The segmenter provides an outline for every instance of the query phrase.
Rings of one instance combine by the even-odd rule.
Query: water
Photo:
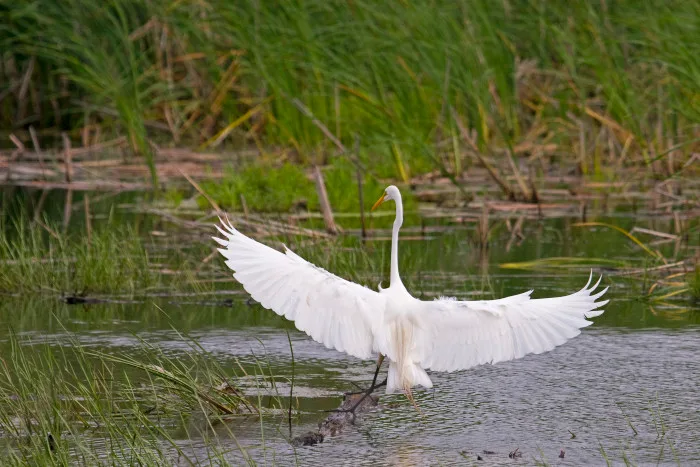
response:
[[[337,436],[314,447],[291,448],[285,417],[235,419],[226,426],[213,427],[228,450],[225,455],[234,464],[243,462],[239,444],[258,462],[271,464],[390,465],[531,465],[539,461],[551,465],[602,465],[607,457],[615,463],[700,465],[700,405],[700,359],[700,312],[684,302],[651,306],[637,299],[642,287],[637,281],[606,277],[605,283],[612,285],[606,312],[578,337],[551,352],[493,366],[487,365],[451,374],[431,373],[435,389],[415,393],[420,413],[402,396],[382,396],[379,407]],[[69,346],[68,335],[85,346],[110,353],[133,352],[142,339],[175,358],[185,358],[190,349],[179,333],[183,332],[195,340],[225,368],[254,367],[255,357],[268,361],[280,394],[288,394],[291,374],[290,335],[295,357],[295,393],[302,413],[291,428],[295,436],[314,429],[328,410],[339,406],[342,392],[369,381],[375,365],[322,347],[269,311],[247,303],[244,294],[233,296],[233,307],[213,306],[198,299],[144,299],[136,303],[66,306],[53,299],[30,298],[6,299],[0,306],[0,356],[10,352],[8,332],[13,329],[27,345]],[[445,292],[468,298],[472,289],[485,299],[535,288],[537,297],[567,294],[586,284],[586,269],[531,272],[498,269],[499,263],[557,256],[581,255],[629,261],[639,257],[619,235],[586,235],[560,219],[540,223],[521,244],[506,251],[507,232],[496,233],[490,251],[483,255],[467,241],[469,231],[460,230],[434,235],[431,241],[405,241],[401,246],[401,263],[409,290],[426,297]],[[206,440],[212,429],[194,416],[170,426],[171,435],[183,450],[196,458],[206,458]],[[374,286],[386,273],[386,244],[370,246],[379,257],[371,267],[349,273]],[[248,381],[248,393],[254,396],[252,381]],[[508,458],[517,449],[522,458]]]

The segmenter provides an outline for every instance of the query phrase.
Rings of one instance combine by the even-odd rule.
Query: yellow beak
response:
[[[382,194],[382,195],[374,204],[371,209],[371,211],[373,211],[380,205],[384,202],[386,196],[386,192]]]

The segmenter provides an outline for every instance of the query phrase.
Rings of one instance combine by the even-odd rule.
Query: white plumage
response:
[[[404,219],[400,191],[391,185],[373,208],[388,200],[396,202],[396,217],[392,233],[391,276],[390,287],[378,292],[338,277],[308,262],[285,247],[284,254],[240,233],[229,223],[222,221],[222,227],[216,226],[224,238],[213,238],[223,247],[219,250],[226,259],[226,264],[248,293],[264,307],[295,322],[296,327],[327,347],[364,359],[379,353],[389,358],[390,364],[386,392],[390,393],[403,390],[409,393],[413,386],[433,387],[425,370],[448,371],[464,370],[480,364],[501,362],[548,351],[579,334],[580,329],[591,324],[587,319],[604,313],[600,309],[607,301],[596,302],[608,289],[594,293],[600,282],[590,287],[591,281],[580,291],[563,297],[532,299],[529,292],[497,300],[466,301],[444,298],[433,301],[421,301],[410,295],[402,283],[398,271],[398,232]]]

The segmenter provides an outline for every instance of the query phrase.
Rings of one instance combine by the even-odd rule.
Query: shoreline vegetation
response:
[[[218,263],[219,254],[215,248],[200,241],[209,236],[220,212],[199,209],[193,200],[189,208],[124,203],[120,209],[149,217],[149,223],[138,228],[112,220],[90,221],[69,231],[62,230],[60,224],[49,221],[19,219],[12,226],[2,225],[4,234],[0,241],[0,294],[15,296],[30,294],[48,297],[59,297],[68,304],[117,303],[139,299],[166,297],[176,301],[196,297],[208,297],[224,305],[241,292],[235,281]],[[698,265],[698,246],[694,239],[700,227],[694,220],[680,216],[657,219],[654,225],[665,230],[654,230],[631,223],[628,231],[615,224],[582,218],[580,212],[568,213],[559,209],[550,216],[563,221],[562,229],[584,233],[595,242],[613,238],[633,256],[597,257],[586,254],[574,256],[544,256],[522,261],[500,262],[494,265],[502,270],[516,270],[547,274],[563,270],[601,270],[612,280],[627,281],[639,290],[639,298],[661,304],[679,300],[697,303],[700,293],[700,269]],[[338,237],[323,231],[323,216],[301,212],[280,222],[276,215],[225,213],[250,235],[267,243],[284,242],[309,260],[344,277],[362,282],[379,278],[388,230],[381,227],[359,228],[359,215],[341,218],[343,225],[352,222]],[[464,233],[445,242],[444,248],[455,248],[455,241],[473,251],[483,277],[489,277],[489,251],[492,244],[502,246],[506,252],[522,243],[530,235],[540,236],[544,218],[540,212],[484,210],[482,215],[453,221],[454,212],[442,217],[433,212],[432,224],[411,226],[404,230],[405,239],[419,241],[460,231]],[[375,251],[377,258],[369,257],[367,251]],[[380,217],[377,222],[386,222],[387,218]],[[676,233],[665,231],[675,227]],[[412,262],[423,260],[411,257]]]
[[[229,465],[225,459],[233,447],[245,461],[251,462],[245,447],[237,443],[234,425],[248,418],[262,422],[263,417],[285,419],[298,415],[286,406],[292,402],[276,391],[274,375],[268,373],[267,362],[260,359],[253,368],[224,369],[194,340],[182,335],[182,343],[190,348],[186,360],[169,357],[159,348],[142,341],[132,352],[107,353],[83,347],[68,333],[65,342],[50,345],[10,334],[12,352],[0,359],[0,460],[6,465],[168,465],[184,460],[191,466],[211,462]],[[193,453],[190,447],[181,445],[177,433],[178,427],[192,439],[209,438],[208,449]],[[246,395],[245,391],[271,394],[265,397]]]
[[[96,149],[118,146],[125,157],[137,157],[146,164],[152,184],[159,180],[158,159],[172,157],[170,146],[238,154],[252,153],[256,163],[285,161],[305,167],[327,165],[340,157],[362,169],[367,178],[391,179],[404,183],[433,171],[454,180],[473,167],[483,167],[506,199],[533,201],[537,198],[530,181],[562,166],[592,181],[624,180],[628,168],[643,169],[634,176],[659,179],[682,177],[697,164],[700,141],[700,63],[696,33],[699,2],[576,1],[565,4],[482,1],[389,3],[349,2],[293,2],[280,5],[214,0],[195,3],[111,0],[106,3],[37,1],[31,4],[1,1],[0,111],[0,144],[7,147],[5,165],[17,164],[30,149],[57,148],[70,160],[72,146]]]

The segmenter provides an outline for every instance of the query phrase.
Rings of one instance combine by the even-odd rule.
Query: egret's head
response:
[[[397,187],[393,185],[389,185],[385,190],[381,197],[377,200],[371,209],[373,211],[382,204],[390,200],[396,201],[400,199],[400,193]]]

